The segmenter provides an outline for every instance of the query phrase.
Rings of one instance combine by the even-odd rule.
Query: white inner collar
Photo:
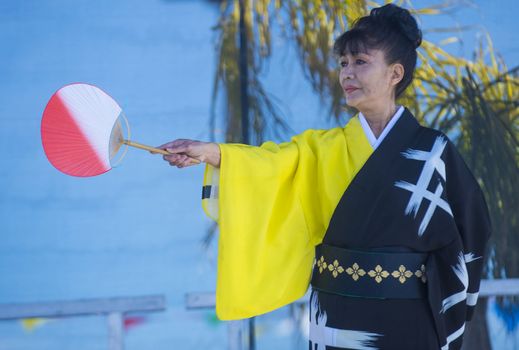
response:
[[[385,127],[377,140],[371,128],[362,113],[359,112],[359,119],[363,129],[367,137],[369,142],[374,150],[378,147],[389,132],[398,120],[403,113],[405,107],[400,106],[396,112]]]

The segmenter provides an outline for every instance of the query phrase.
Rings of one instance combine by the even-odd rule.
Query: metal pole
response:
[[[240,90],[242,130],[242,143],[249,144],[249,120],[248,81],[248,60],[247,49],[248,43],[245,19],[246,0],[239,0],[239,7],[240,19],[239,24],[240,40],[239,59],[240,81]]]
[[[249,112],[248,89],[248,42],[245,19],[246,5],[247,7],[246,0],[239,0],[238,4],[239,6],[240,19],[239,23],[240,41],[239,59],[240,79],[240,92],[242,123],[242,142],[246,144],[250,144],[249,127]],[[249,350],[255,350],[255,345],[254,318],[251,318],[248,323],[249,333],[248,331],[249,345]]]

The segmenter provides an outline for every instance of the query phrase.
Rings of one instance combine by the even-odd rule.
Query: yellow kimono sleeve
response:
[[[352,118],[345,128],[336,128],[324,131],[310,130],[293,138],[290,142],[279,144],[267,142],[259,147],[236,144],[220,144],[221,154],[221,165],[219,170],[207,165],[204,180],[204,195],[203,206],[208,216],[218,221],[220,234],[218,245],[218,263],[216,297],[216,314],[222,320],[247,318],[271,311],[294,301],[303,296],[308,288],[314,257],[314,249],[322,240],[334,210],[349,183],[373,151],[357,118]]]

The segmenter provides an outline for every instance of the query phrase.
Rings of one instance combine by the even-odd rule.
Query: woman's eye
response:
[[[365,60],[361,59],[355,59],[355,64],[358,65],[362,65],[368,63]],[[339,63],[341,68],[344,68],[348,66],[348,62],[346,61],[342,61]]]

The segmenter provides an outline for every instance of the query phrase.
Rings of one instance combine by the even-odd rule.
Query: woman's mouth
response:
[[[344,90],[346,94],[350,94],[355,91],[359,89],[357,87],[349,86],[348,86],[343,89]]]

